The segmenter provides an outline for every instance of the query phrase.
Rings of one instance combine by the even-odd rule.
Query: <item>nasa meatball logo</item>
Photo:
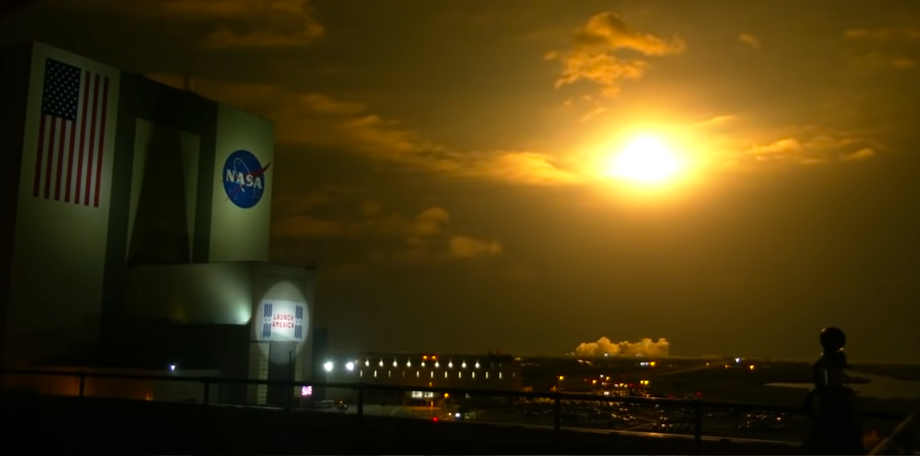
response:
[[[225,163],[223,172],[224,178],[224,186],[228,199],[236,206],[245,209],[251,208],[258,204],[262,197],[266,184],[265,174],[271,163],[267,164],[263,167],[257,157],[251,152],[247,150],[237,150],[229,155]]]

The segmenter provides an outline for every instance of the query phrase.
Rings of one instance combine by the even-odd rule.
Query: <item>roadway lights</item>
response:
[[[480,364],[477,362],[476,361],[475,368],[479,369],[477,368],[480,368]]]
[[[448,367],[451,368],[453,367],[453,363],[451,362],[449,362]]]
[[[354,363],[352,362],[348,362],[345,367],[349,371],[353,371],[354,369]]]
[[[439,366],[439,362],[435,362],[435,367],[438,368]]]
[[[411,367],[411,361],[407,361],[407,367]]]
[[[334,364],[331,362],[326,362],[323,366],[325,371],[327,372],[331,372],[333,370]]]
[[[393,366],[393,367],[397,367],[398,365],[397,361],[395,360],[394,359]]]
[[[173,372],[176,370],[176,365],[172,364],[170,366],[169,364],[169,369],[172,373]]]
[[[384,366],[384,363],[382,359],[379,363],[379,366],[382,367]]]
[[[467,366],[465,362],[462,363],[462,368],[466,368]]]

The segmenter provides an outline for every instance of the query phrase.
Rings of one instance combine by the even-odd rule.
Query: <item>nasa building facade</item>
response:
[[[274,150],[272,122],[258,117],[39,42],[0,48],[0,130],[7,172],[0,198],[0,209],[11,216],[0,221],[0,293],[3,365],[16,366],[69,362],[77,351],[97,353],[99,357],[135,365],[184,362],[197,369],[218,369],[224,376],[299,380],[310,376],[310,347],[313,307],[313,270],[268,263]],[[245,393],[248,402],[266,402],[272,393],[251,387]]]

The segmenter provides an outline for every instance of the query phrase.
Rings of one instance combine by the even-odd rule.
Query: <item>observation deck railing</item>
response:
[[[87,380],[107,379],[125,382],[136,381],[196,384],[200,389],[200,397],[194,401],[203,407],[230,405],[253,406],[249,404],[221,404],[214,400],[217,385],[251,385],[290,389],[286,404],[277,404],[283,409],[292,410],[301,408],[301,399],[296,392],[308,386],[315,392],[322,388],[352,392],[351,411],[359,425],[373,399],[368,397],[368,392],[375,391],[406,394],[412,392],[430,393],[433,398],[450,397],[464,399],[499,398],[513,400],[525,400],[525,404],[542,403],[552,408],[542,410],[535,419],[524,419],[510,412],[504,417],[477,421],[486,424],[544,428],[553,430],[557,438],[563,430],[681,438],[693,441],[696,454],[701,453],[702,441],[707,440],[731,441],[737,443],[771,443],[779,445],[801,445],[804,435],[803,420],[799,421],[800,432],[772,432],[768,426],[761,428],[771,434],[768,439],[740,435],[735,424],[722,425],[722,432],[706,430],[707,411],[720,411],[742,419],[746,416],[775,418],[808,416],[802,407],[748,403],[711,401],[696,399],[657,398],[585,394],[558,392],[540,392],[389,385],[358,383],[341,383],[306,381],[290,381],[222,378],[214,376],[185,376],[172,373],[166,375],[33,369],[29,370],[0,369],[0,381],[6,391],[12,390],[8,385],[18,383],[3,381],[13,377],[42,377],[71,378],[76,381],[72,391],[58,394],[80,397],[114,397],[106,394],[86,394]],[[578,420],[577,414],[566,413],[564,405],[587,404],[630,404],[664,413],[678,409],[689,410],[688,414],[681,415],[683,423],[672,431],[651,432],[647,430],[611,429],[611,425],[598,422],[574,426],[567,422],[571,418]],[[874,422],[873,429],[882,420],[898,422],[887,432],[883,432],[867,451],[868,455],[902,452],[913,422],[913,415],[875,411],[863,411],[860,417]],[[433,408],[429,408],[430,414],[424,417],[431,419],[439,416]],[[647,427],[653,425],[652,420],[646,420]],[[159,400],[148,396],[145,400]],[[632,429],[643,428],[641,424]]]

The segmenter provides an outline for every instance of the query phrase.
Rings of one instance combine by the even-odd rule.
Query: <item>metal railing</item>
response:
[[[295,388],[306,386],[356,391],[357,395],[356,406],[356,415],[359,422],[363,419],[367,390],[406,393],[413,391],[429,392],[436,394],[465,395],[481,397],[539,399],[552,400],[552,429],[558,438],[562,430],[570,427],[562,425],[562,401],[591,401],[607,403],[655,404],[663,408],[690,408],[693,412],[692,435],[666,434],[672,437],[693,438],[697,454],[702,452],[703,430],[703,410],[707,408],[730,409],[741,412],[771,412],[803,415],[807,413],[803,407],[736,402],[723,402],[694,399],[660,398],[625,396],[615,396],[569,393],[496,390],[444,387],[433,387],[356,383],[244,379],[232,379],[209,376],[160,375],[73,371],[0,369],[0,377],[12,375],[70,377],[78,379],[77,397],[85,398],[86,380],[90,378],[200,383],[203,387],[201,406],[220,405],[211,401],[212,386],[220,384],[235,385],[249,385],[292,388],[288,408],[293,405]],[[892,446],[898,437],[905,433],[912,421],[913,415],[876,411],[861,412],[863,418],[902,420],[894,430],[868,454],[877,454]],[[726,437],[717,437],[717,440],[783,444],[788,444],[793,442]],[[663,435],[659,433],[622,431],[629,434]]]
[[[867,454],[874,455],[884,454],[888,450],[897,445],[899,439],[905,438],[907,445],[911,445],[910,438],[912,437],[907,435],[914,421],[914,415],[910,414],[884,439]]]

